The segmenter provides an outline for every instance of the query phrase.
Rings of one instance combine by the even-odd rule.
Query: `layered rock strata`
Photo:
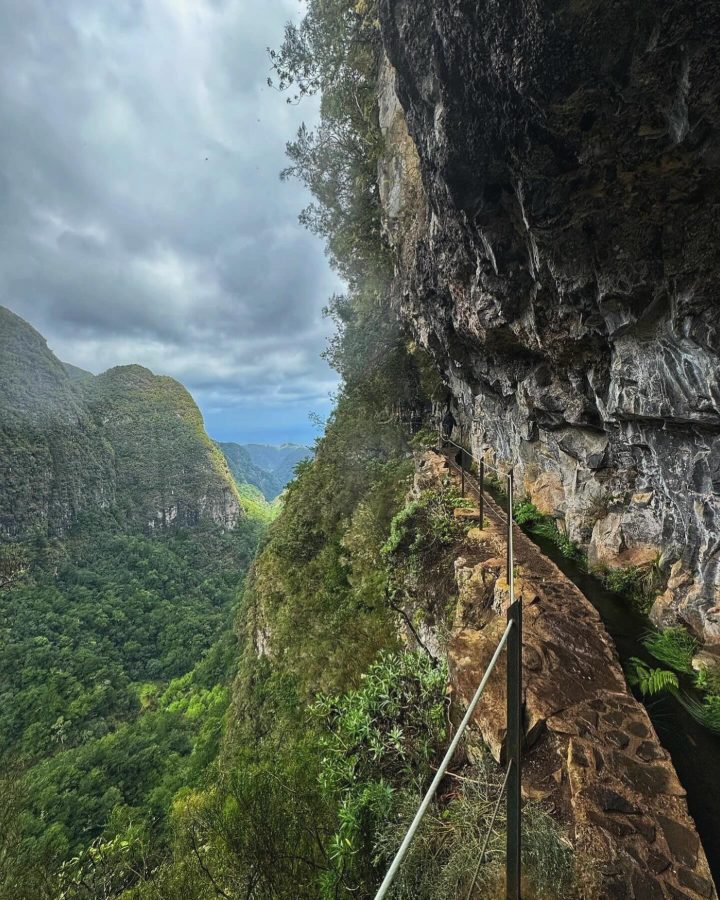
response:
[[[387,56],[379,81],[380,119],[388,147],[378,175],[387,231],[397,253],[397,297],[401,316],[436,360],[449,386],[455,417],[473,448],[515,465],[528,496],[587,548],[592,563],[617,566],[659,563],[669,584],[654,613],[658,623],[683,621],[708,643],[720,645],[720,330],[717,310],[720,250],[720,6],[710,0],[546,2],[483,0],[380,0],[381,34]]]

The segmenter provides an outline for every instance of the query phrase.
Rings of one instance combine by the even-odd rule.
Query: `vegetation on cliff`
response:
[[[289,28],[282,48],[273,54],[280,86],[302,95],[321,90],[321,122],[315,133],[304,129],[288,147],[292,165],[286,174],[302,177],[317,201],[302,218],[327,240],[332,262],[345,279],[349,290],[328,304],[338,328],[327,355],[342,377],[342,389],[313,461],[302,462],[256,560],[237,619],[240,656],[225,735],[213,783],[178,796],[173,807],[173,846],[165,861],[126,895],[135,898],[372,896],[445,745],[448,730],[444,667],[423,651],[407,652],[399,638],[397,603],[403,572],[414,572],[455,540],[454,497],[426,495],[418,505],[404,506],[412,472],[411,435],[438,387],[427,361],[398,326],[389,298],[390,258],[382,236],[376,182],[380,139],[375,98],[379,45],[375,3],[311,0],[303,25]],[[396,885],[395,897],[440,897],[469,884],[472,874],[462,851],[488,822],[493,806],[477,799],[494,775],[475,772],[467,786],[442,798],[424,832],[421,845],[434,863],[415,855]],[[529,846],[560,893],[569,888],[571,864],[556,824],[541,815]],[[497,886],[497,868],[490,867],[479,876],[478,889]],[[553,852],[540,850],[543,839]]]
[[[0,840],[0,897],[12,898],[116,896],[162,859],[171,839],[169,820],[174,794],[210,779],[229,700],[229,684],[236,658],[231,625],[243,581],[264,527],[259,508],[239,516],[239,496],[222,456],[207,435],[197,406],[182,385],[137,366],[114,369],[99,377],[60,364],[35,329],[0,307],[0,488],[0,640],[0,757],[5,804]],[[142,858],[130,855],[128,848],[142,847]]]
[[[218,442],[218,446],[226,459],[230,471],[239,487],[243,484],[257,488],[269,503],[274,502],[294,476],[294,469],[297,464],[310,456],[311,451],[306,447],[294,444],[275,446],[256,444],[241,445],[233,442]]]
[[[119,523],[143,529],[193,526],[204,520],[231,527],[239,518],[239,498],[222,453],[206,434],[201,413],[187,390],[174,379],[157,376],[141,366],[117,367],[96,377],[86,373],[79,376],[56,358],[43,339],[29,324],[0,306],[0,533],[21,538],[38,529],[54,534],[64,534],[78,515],[100,509],[111,510]]]

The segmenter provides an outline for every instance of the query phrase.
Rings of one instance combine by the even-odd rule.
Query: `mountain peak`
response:
[[[223,457],[206,434],[202,416],[190,393],[178,382],[139,365],[117,366],[97,376],[61,362],[51,351],[42,335],[12,311],[0,306],[0,411],[3,427],[0,438],[0,531],[15,535],[38,526],[62,533],[81,512],[114,509],[123,519],[151,530],[171,525],[192,526],[206,519],[231,528],[241,515],[237,489]]]

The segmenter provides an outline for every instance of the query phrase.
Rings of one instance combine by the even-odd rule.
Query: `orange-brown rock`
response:
[[[599,897],[635,898],[716,897],[707,861],[686,804],[684,790],[642,704],[628,691],[615,648],[596,610],[574,584],[516,527],[515,531],[515,594],[523,603],[523,688],[526,749],[523,776],[523,796],[547,801],[570,830],[575,847],[597,860],[601,883]],[[506,519],[496,504],[486,497],[486,528],[469,531],[467,556],[456,563],[459,602],[448,652],[453,700],[460,710],[468,705],[505,628],[509,589],[505,576]],[[503,653],[473,717],[466,750],[471,758],[483,744],[497,760],[503,762],[506,718],[505,658]],[[448,474],[436,459],[424,468],[445,482]]]

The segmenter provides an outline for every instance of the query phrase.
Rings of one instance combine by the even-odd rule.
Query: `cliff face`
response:
[[[188,391],[174,379],[155,375],[148,369],[135,365],[110,369],[84,386],[84,393],[90,408],[104,435],[112,446],[117,480],[116,504],[128,518],[141,524],[150,530],[172,526],[192,527],[203,521],[212,521],[223,527],[234,527],[239,515],[238,495],[222,453],[206,434],[201,413]]]
[[[80,514],[113,508],[128,522],[149,530],[175,525],[192,526],[205,519],[232,528],[240,516],[238,496],[223,456],[205,433],[202,416],[188,392],[172,379],[159,377],[137,365],[113,369],[97,377],[61,363],[48,348],[44,338],[20,318],[0,306],[0,534],[15,536],[36,528],[62,534]]]
[[[553,515],[589,553],[590,562],[621,566],[658,561],[670,582],[652,610],[656,622],[684,621],[708,642],[720,644],[720,579],[717,529],[720,510],[720,330],[718,323],[720,124],[720,9],[712,2],[589,1],[560,3],[381,0],[381,28],[387,59],[380,78],[380,117],[389,147],[378,176],[388,232],[397,252],[397,294],[401,315],[441,367],[452,393],[455,416],[475,449],[514,466],[525,491],[542,511]]]

